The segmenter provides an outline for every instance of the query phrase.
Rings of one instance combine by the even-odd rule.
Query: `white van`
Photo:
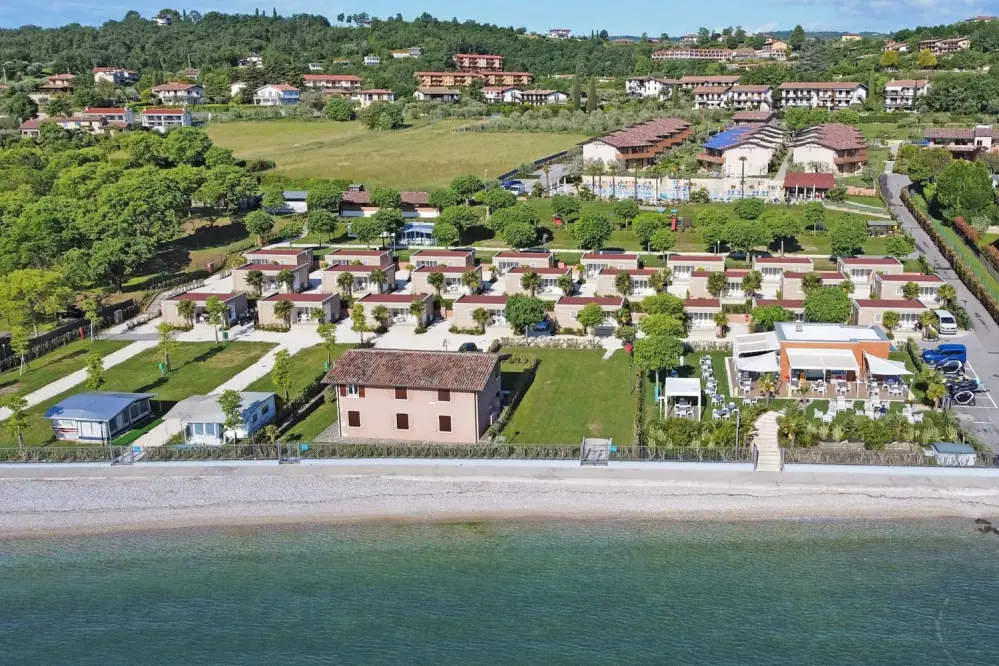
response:
[[[940,309],[935,311],[937,322],[936,327],[941,335],[954,335],[959,331],[955,317],[948,311]]]

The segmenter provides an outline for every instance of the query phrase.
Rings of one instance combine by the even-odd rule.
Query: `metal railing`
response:
[[[837,465],[891,466],[914,467],[937,467],[941,466],[934,457],[928,456],[921,451],[904,451],[804,448],[781,448],[782,464],[814,464]],[[963,464],[950,466],[989,468],[999,467],[999,461],[995,455],[978,453],[950,456],[949,459]]]

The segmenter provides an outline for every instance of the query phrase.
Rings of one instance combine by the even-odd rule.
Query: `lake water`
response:
[[[335,527],[330,526],[203,529],[109,536],[0,541],[0,663],[5,665],[232,664],[289,666],[318,664],[653,663],[730,665],[831,664],[842,665],[999,664],[999,536],[978,533],[970,520],[928,520],[900,522],[812,521],[760,523],[575,522]]]

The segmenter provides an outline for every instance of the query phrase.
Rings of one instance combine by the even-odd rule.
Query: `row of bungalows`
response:
[[[662,118],[635,125],[589,140],[583,144],[583,153],[584,161],[599,160],[607,164],[624,162],[627,169],[645,168],[655,163],[656,159],[669,149],[681,144],[693,136],[694,130],[688,121],[676,118]]]

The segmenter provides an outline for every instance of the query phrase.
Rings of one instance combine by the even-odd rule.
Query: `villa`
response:
[[[516,294],[529,294],[529,290],[523,288],[521,282],[525,274],[533,272],[540,278],[540,284],[534,294],[541,298],[564,295],[558,284],[559,278],[565,276],[572,277],[572,269],[568,267],[557,267],[545,266],[541,267],[525,266],[517,266],[506,272],[504,279],[504,293],[509,295]]]
[[[487,311],[489,315],[487,326],[503,326],[507,325],[505,313],[505,308],[509,297],[505,294],[499,295],[483,294],[478,295],[463,295],[454,301],[453,307],[454,315],[454,325],[460,328],[472,328],[479,327],[473,315],[476,310],[483,309]]]

